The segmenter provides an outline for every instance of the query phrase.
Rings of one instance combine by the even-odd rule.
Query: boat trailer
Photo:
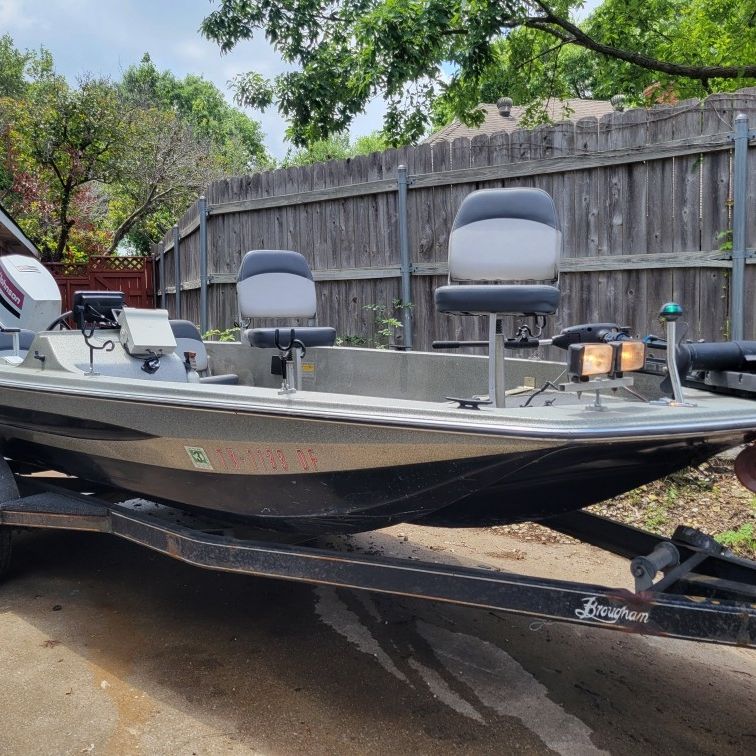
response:
[[[756,648],[756,562],[735,557],[710,537],[691,528],[679,528],[670,540],[583,511],[544,520],[544,525],[631,560],[636,591],[461,566],[343,552],[334,547],[318,548],[295,542],[281,543],[282,534],[252,530],[239,524],[193,513],[112,490],[101,491],[77,479],[17,475],[0,459],[0,575],[9,568],[12,528],[47,528],[106,533],[126,539],[190,564],[210,569],[417,598],[634,633]]]

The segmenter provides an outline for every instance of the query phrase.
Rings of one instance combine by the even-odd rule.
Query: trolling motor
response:
[[[571,344],[590,343],[607,343],[613,341],[632,340],[630,326],[622,326],[612,323],[594,323],[572,326],[564,329],[556,336],[552,337],[551,344],[566,351]]]

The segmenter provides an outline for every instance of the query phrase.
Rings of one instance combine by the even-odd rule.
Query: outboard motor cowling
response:
[[[35,258],[22,255],[5,255],[0,258],[0,323],[5,327],[27,329],[38,332],[44,330],[61,315],[61,297],[59,288],[50,272]]]

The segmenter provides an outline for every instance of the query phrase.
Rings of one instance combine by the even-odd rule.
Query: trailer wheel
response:
[[[11,533],[10,527],[0,526],[0,579],[7,572],[10,566],[12,548]]]

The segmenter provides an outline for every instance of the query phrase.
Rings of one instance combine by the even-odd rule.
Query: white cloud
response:
[[[173,52],[177,57],[190,63],[204,62],[207,56],[207,52],[206,48],[199,39],[182,39],[172,46]]]
[[[26,4],[21,0],[0,0],[0,29],[9,29],[14,27],[25,28],[31,25],[35,22],[28,10],[23,10]]]

